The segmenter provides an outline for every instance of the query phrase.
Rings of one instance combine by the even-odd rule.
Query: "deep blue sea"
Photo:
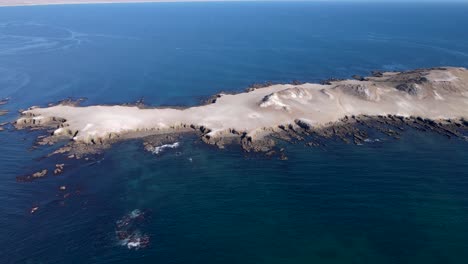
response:
[[[17,182],[15,177],[55,166],[61,157],[43,158],[57,147],[49,146],[31,150],[38,132],[8,130],[0,132],[0,263],[256,263],[425,263],[468,263],[468,142],[439,135],[407,130],[400,140],[387,139],[358,146],[331,140],[323,148],[307,148],[302,143],[286,146],[287,162],[244,153],[236,147],[218,151],[189,136],[180,141],[180,147],[155,155],[145,152],[140,141],[124,142],[92,160],[79,162],[67,160],[64,174],[26,183]],[[254,82],[319,81],[330,77],[347,78],[354,74],[366,75],[372,70],[398,70],[439,66],[468,66],[468,4],[458,4],[257,2],[253,3],[176,3],[16,7],[0,8],[0,98],[11,98],[10,102],[0,108],[10,110],[8,115],[0,117],[0,122],[15,120],[19,109],[53,102],[69,97],[86,97],[85,105],[129,103],[142,98],[150,105],[194,105],[220,91],[241,91]],[[116,233],[123,229],[149,239],[149,247],[137,249],[122,244]],[[39,207],[34,214],[29,213],[32,207]]]

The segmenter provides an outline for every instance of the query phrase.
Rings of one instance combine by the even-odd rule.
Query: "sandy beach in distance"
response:
[[[116,3],[114,4],[121,3],[155,3],[162,2],[160,3],[167,2],[215,2],[220,0],[0,0],[0,7],[5,6],[22,6],[45,5],[52,5],[75,4],[105,4]],[[222,0],[225,1],[247,1],[245,0]]]

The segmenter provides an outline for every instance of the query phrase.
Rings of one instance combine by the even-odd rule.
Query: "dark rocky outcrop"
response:
[[[383,77],[384,75],[385,74],[381,71],[374,70],[376,71],[372,71],[371,73],[373,77]]]
[[[319,82],[320,84],[325,85],[332,85],[334,81],[335,82],[343,81],[345,79],[339,78],[328,78],[330,79],[326,79]]]
[[[30,175],[22,176],[18,176],[17,179],[18,182],[30,182],[35,180],[41,178],[45,177],[48,173],[48,171],[47,169],[43,169],[43,170],[36,172]]]
[[[360,75],[353,75],[352,78],[359,81],[365,81],[366,79],[366,78]]]
[[[56,164],[55,167],[54,171],[54,175],[58,175],[64,172],[62,171],[64,170],[65,164],[61,163],[63,164]]]
[[[396,86],[396,89],[407,93],[414,96],[420,94],[421,88],[420,88],[414,83],[404,83]]]

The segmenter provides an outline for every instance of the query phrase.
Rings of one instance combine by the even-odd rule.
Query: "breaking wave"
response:
[[[174,149],[179,147],[180,145],[180,143],[178,142],[176,142],[172,144],[167,144],[159,146],[154,147],[151,151],[152,153],[157,155],[163,152],[164,150],[169,149]]]
[[[140,228],[146,221],[147,217],[147,213],[138,209],[136,209],[131,212],[123,216],[123,217],[116,221],[116,227],[115,231],[118,241],[119,245],[127,248],[137,250],[142,248],[146,248],[150,242],[150,236],[141,232]]]
[[[374,143],[382,141],[381,140],[377,138],[378,139],[368,139],[370,138],[366,139],[365,138],[364,142],[369,143]]]

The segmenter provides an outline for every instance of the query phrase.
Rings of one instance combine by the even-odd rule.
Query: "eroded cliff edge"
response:
[[[434,130],[450,135],[463,137],[467,127],[468,111],[468,70],[464,68],[444,67],[446,68],[421,69],[404,72],[376,72],[370,77],[328,82],[324,84],[283,84],[251,89],[239,94],[220,94],[209,104],[182,109],[170,108],[147,108],[135,106],[90,106],[84,107],[63,103],[47,107],[33,107],[21,113],[21,117],[15,123],[16,129],[50,129],[51,136],[42,137],[39,141],[45,144],[64,139],[72,139],[69,145],[57,151],[61,153],[70,152],[77,155],[90,153],[120,140],[145,137],[165,138],[160,135],[172,135],[185,132],[196,132],[204,142],[222,147],[228,143],[238,143],[247,151],[269,151],[278,138],[285,140],[292,138],[299,139],[314,133],[321,136],[336,135],[344,139],[348,136],[355,140],[364,140],[366,136],[363,132],[349,128],[349,125],[358,124],[376,127],[391,135],[393,130],[387,126],[398,127],[403,124],[409,124],[417,128]]]

